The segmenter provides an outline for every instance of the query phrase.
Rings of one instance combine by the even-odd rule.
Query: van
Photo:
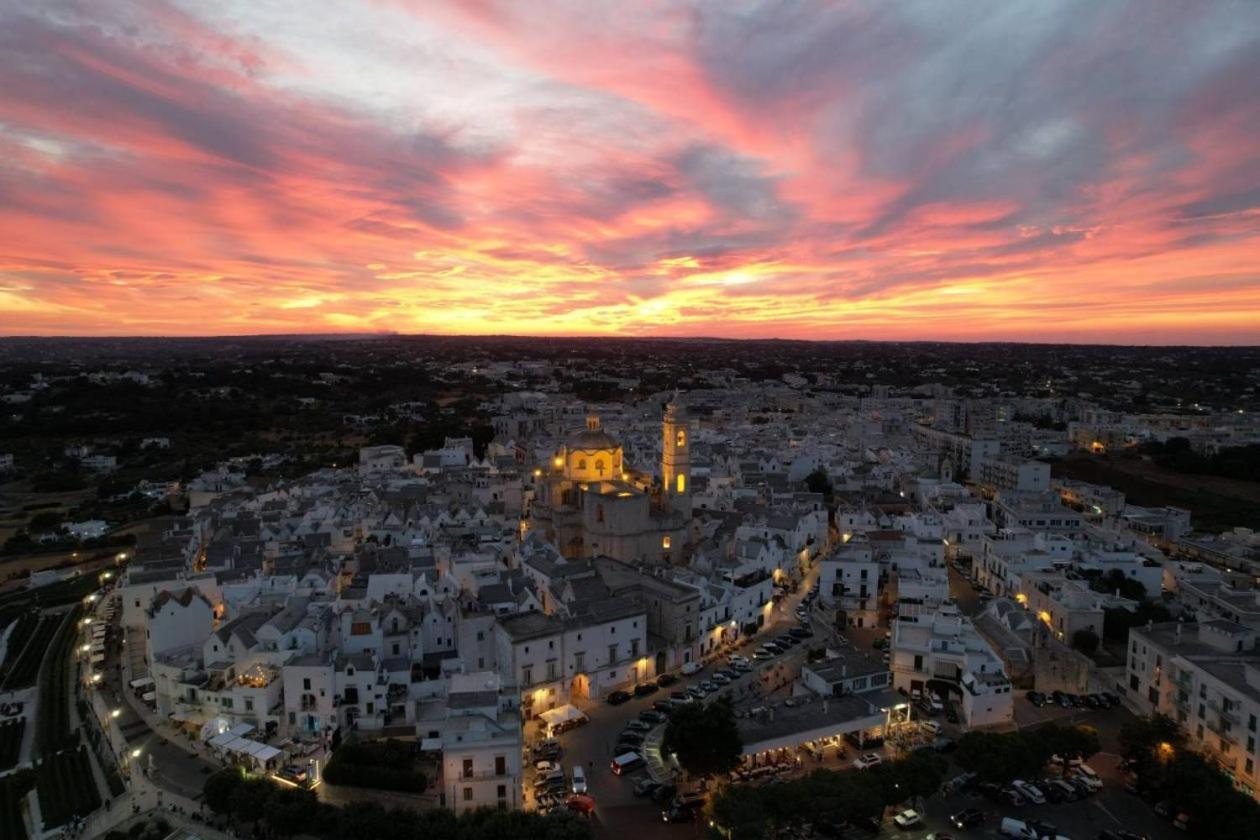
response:
[[[610,766],[611,770],[617,775],[622,775],[644,765],[644,761],[641,755],[636,752],[627,752],[618,756],[611,761]]]
[[[1024,822],[1013,818],[1007,817],[1002,819],[999,829],[1000,835],[1005,837],[1014,838],[1018,840],[1038,840],[1036,832]]]

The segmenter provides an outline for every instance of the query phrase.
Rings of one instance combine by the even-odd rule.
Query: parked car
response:
[[[948,722],[956,724],[960,722],[960,717],[956,709],[953,704],[947,704],[945,710],[945,716]]]
[[[699,687],[706,695],[717,691],[718,685],[710,680],[704,680]]]
[[[732,654],[728,659],[728,664],[732,666],[740,664],[748,664],[748,658],[738,654]]]
[[[941,725],[935,721],[929,720],[920,722],[920,727],[933,735],[940,735],[942,731]]]
[[[644,766],[644,760],[638,752],[633,750],[627,750],[618,752],[610,763],[610,769],[617,775],[623,775],[639,767]]]
[[[921,826],[923,822],[921,815],[916,811],[912,809],[907,809],[893,816],[893,821],[900,829],[909,829]]]
[[[684,689],[671,692],[670,699],[678,703],[684,703],[688,702],[692,699]]]
[[[611,705],[619,705],[623,704],[631,699],[631,696],[627,691],[617,690],[610,693],[607,698],[607,702]]]
[[[571,776],[571,789],[574,794],[587,794],[587,785],[584,768],[579,765],[573,768]]]
[[[635,697],[639,697],[646,696],[654,693],[659,690],[659,686],[653,682],[647,682],[636,685],[633,691]]]
[[[945,753],[950,752],[957,748],[957,744],[952,738],[944,737],[938,737],[931,745],[932,749],[939,753]]]
[[[1047,705],[1048,699],[1045,694],[1037,691],[1028,691],[1026,697],[1031,704],[1037,707],[1043,707]]]
[[[671,802],[668,808],[662,810],[662,820],[667,823],[678,823],[694,821],[703,807],[705,798],[701,795],[697,797],[680,797]]]
[[[677,792],[676,784],[668,783],[658,785],[651,795],[652,800],[657,803],[671,801],[675,796]]]
[[[644,776],[636,782],[633,788],[633,795],[637,797],[643,797],[650,796],[661,785],[647,776]]]
[[[628,729],[621,732],[618,737],[620,742],[624,744],[631,744],[636,747],[642,744],[644,737],[642,733],[637,731]]]
[[[1016,839],[1017,840],[1038,840],[1038,836],[1035,830],[1023,821],[1013,818],[1007,817],[1002,819],[999,828],[999,832],[1002,836]]]
[[[967,830],[983,824],[986,818],[985,813],[976,808],[968,808],[949,816],[950,823],[956,828],[960,830]]]
[[[681,669],[682,674],[687,675],[693,675],[703,669],[703,664],[695,660],[684,664]]]
[[[696,686],[692,686],[687,689],[687,696],[693,700],[703,700],[706,695],[705,691],[702,687]]]
[[[1014,780],[1011,784],[1012,788],[1028,801],[1038,805],[1046,803],[1046,798],[1043,792],[1032,783],[1021,780]]]
[[[1004,801],[1002,786],[991,782],[981,782],[977,787],[978,791],[992,802],[999,803]]]
[[[655,709],[647,709],[640,712],[639,719],[651,725],[657,725],[666,722],[669,717],[664,713]]]
[[[875,766],[882,763],[882,758],[877,754],[873,753],[869,753],[861,756],[854,760],[854,766],[858,769],[864,769]]]
[[[711,675],[710,680],[712,683],[718,686],[725,686],[730,684],[731,678],[722,670]]]
[[[626,725],[626,730],[636,732],[647,732],[652,728],[652,724],[640,719],[635,719],[629,721]]]
[[[657,678],[656,682],[659,687],[667,687],[677,682],[678,678],[675,674],[666,673],[661,675]]]

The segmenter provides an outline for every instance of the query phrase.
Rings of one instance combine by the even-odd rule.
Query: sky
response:
[[[886,0],[882,2],[599,2],[236,0],[0,0],[0,335],[187,335],[348,332],[1054,341],[1153,344],[1260,344],[1260,3],[1253,0]]]

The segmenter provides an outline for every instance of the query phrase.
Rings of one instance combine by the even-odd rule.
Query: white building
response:
[[[1208,758],[1233,781],[1237,789],[1255,798],[1260,790],[1260,756],[1257,731],[1260,718],[1260,653],[1255,630],[1229,621],[1217,620],[1197,623],[1170,622],[1130,630],[1126,689],[1129,698],[1143,714],[1162,713],[1178,722],[1190,745]]]
[[[892,624],[892,667],[895,688],[908,693],[929,691],[961,700],[964,723],[971,728],[1011,722],[1013,715],[1013,696],[1003,663],[987,642],[955,607],[946,604],[935,616],[921,616],[917,619],[900,618]]]
[[[880,588],[880,564],[874,558],[870,543],[851,541],[837,547],[820,561],[819,601],[827,608],[837,610],[836,621],[851,627],[872,627],[877,625]]]

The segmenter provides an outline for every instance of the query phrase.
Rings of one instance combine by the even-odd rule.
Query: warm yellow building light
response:
[[[670,535],[665,535],[662,539],[662,548],[667,549],[671,548],[672,541]]]

